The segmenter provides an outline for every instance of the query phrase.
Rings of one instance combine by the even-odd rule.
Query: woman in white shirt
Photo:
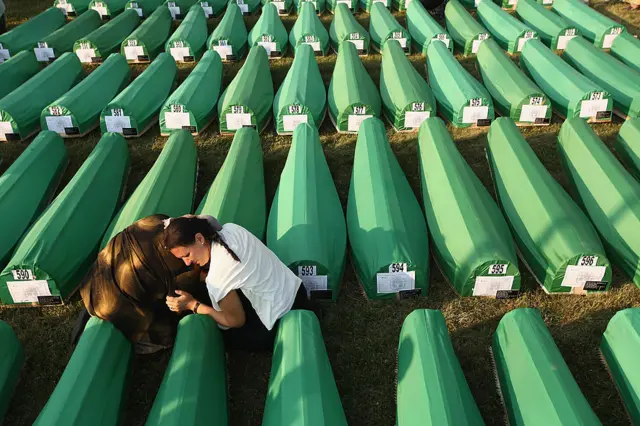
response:
[[[191,216],[167,220],[164,232],[164,246],[176,257],[182,259],[187,266],[198,264],[203,270],[203,278],[213,306],[201,303],[190,294],[183,291],[176,291],[179,297],[167,297],[166,302],[172,311],[179,312],[190,310],[197,314],[210,315],[222,329],[227,345],[250,350],[267,350],[272,348],[279,319],[292,309],[304,308],[306,301],[306,293],[300,279],[285,265],[258,238],[237,224],[226,224],[219,230],[213,224],[215,219]]]

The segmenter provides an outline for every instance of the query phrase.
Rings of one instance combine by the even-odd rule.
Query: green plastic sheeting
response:
[[[534,0],[518,0],[516,10],[519,18],[528,26],[535,31],[546,46],[553,50],[564,50],[568,41],[572,38],[580,35],[579,30],[574,26],[569,24],[565,21],[561,17]]]
[[[486,40],[480,47],[477,54],[477,63],[484,85],[493,98],[495,108],[502,116],[509,117],[519,124],[524,125],[542,125],[550,123],[552,114],[551,102],[547,97],[522,71],[503,51],[494,40]]]
[[[394,40],[388,40],[382,55],[382,61],[380,73],[380,91],[384,115],[396,131],[409,131],[417,129],[425,118],[436,115],[436,101],[426,81],[416,70],[405,55],[400,44]]]
[[[391,6],[392,0],[359,0],[359,4],[362,10],[367,12],[370,13],[372,8],[375,3],[381,3],[385,8],[389,9]]]
[[[102,111],[100,121],[101,133],[112,132],[120,133],[126,136],[135,137],[142,135],[155,121],[161,108],[173,88],[177,72],[176,64],[172,56],[166,53],[162,53],[127,87],[114,98]]]
[[[365,55],[369,53],[370,38],[369,34],[366,30],[355,18],[347,6],[342,3],[337,5],[335,11],[335,15],[332,19],[329,32],[331,45],[334,51],[338,52],[341,44],[346,41],[355,45],[359,54]]]
[[[65,16],[59,8],[52,7],[37,15],[0,36],[0,62],[24,50],[29,50],[37,45],[35,44],[64,25],[66,21]]]
[[[374,118],[363,121],[358,134],[347,207],[347,225],[353,264],[359,281],[369,299],[391,298],[398,293],[402,297],[406,295],[425,294],[428,288],[429,270],[429,250],[427,226],[419,204],[388,142],[384,125],[380,120]]]
[[[480,44],[485,40],[490,38],[490,33],[475,20],[458,0],[451,0],[446,4],[445,11],[445,16],[446,28],[449,34],[465,56],[476,54]]]
[[[498,44],[509,53],[514,54],[520,52],[527,41],[538,37],[537,33],[494,3],[490,0],[483,0],[479,2],[477,9],[477,15],[484,27],[488,29]]]
[[[128,1],[126,5],[125,4],[125,9],[134,9],[142,19],[150,16],[155,10],[161,7],[166,0],[138,0],[136,1]]]
[[[260,240],[264,240],[266,221],[266,201],[262,149],[259,135],[253,128],[241,128],[236,133],[226,158],[211,186],[205,195],[195,213],[214,216],[222,223],[235,223],[248,230]]]
[[[473,125],[484,126],[489,125],[495,116],[493,103],[488,92],[474,77],[469,74],[446,47],[445,43],[431,43],[428,49],[427,60],[428,79],[434,95],[438,103],[439,112],[456,127],[465,128]]]
[[[167,7],[158,7],[150,16],[143,21],[141,25],[137,28],[122,41],[121,46],[121,53],[126,57],[129,62],[146,62],[153,61],[161,52],[170,33],[172,25],[171,15]]]
[[[173,20],[183,20],[192,6],[196,5],[198,2],[198,0],[169,0],[164,3],[171,13],[171,15]],[[204,13],[201,9],[200,11],[204,17]]]
[[[408,54],[411,50],[411,36],[407,30],[400,25],[383,3],[377,2],[371,7],[369,31],[371,38],[371,42],[375,51],[384,51],[386,41],[394,39],[398,41],[403,49]]]
[[[198,3],[202,8],[208,20],[213,17],[218,17],[223,14],[227,5],[227,1],[223,0],[210,0],[206,1],[199,1]]]
[[[280,321],[279,329],[275,341],[270,378],[263,419],[262,426],[279,426],[286,425],[309,426],[346,426],[347,422],[324,343],[318,319],[313,312],[305,310],[294,310],[286,314]]]
[[[609,53],[630,67],[640,72],[640,40],[639,40],[628,33],[623,33],[615,39]]]
[[[133,358],[133,350],[130,342],[109,322],[94,317],[89,320],[68,364],[49,400],[34,423],[34,426],[54,426],[63,424],[71,426],[93,425],[108,426],[119,425],[126,401],[125,396]]]
[[[377,88],[358,57],[356,46],[351,43],[344,43],[338,53],[328,92],[328,102],[329,116],[338,132],[346,132],[353,133],[357,132],[363,120],[372,117],[379,117],[381,113],[381,99]]]
[[[54,7],[59,8],[63,12],[65,16],[71,17],[75,17],[79,16],[88,10],[88,6],[91,0],[54,0]]]
[[[268,3],[272,3],[276,6],[278,10],[278,14],[282,16],[286,16],[290,13],[293,8],[293,4],[294,0],[275,0],[277,1],[269,0],[261,0],[262,7]],[[315,5],[314,8],[315,10]]]
[[[326,0],[326,7],[329,12],[333,14],[337,9],[340,4],[345,4],[350,13],[354,13],[359,4],[359,0]]]
[[[101,248],[105,247],[111,239],[127,227],[142,218],[157,214],[165,214],[170,217],[178,217],[189,213],[192,208],[195,188],[197,167],[197,152],[194,139],[187,131],[179,130],[172,133],[159,156],[150,170],[110,223],[102,239]]]
[[[563,166],[576,199],[581,205],[597,229],[612,261],[618,266],[633,280],[636,285],[640,287],[640,264],[638,260],[640,255],[640,213],[637,208],[640,197],[640,184],[623,167],[591,128],[584,120],[570,119],[563,124],[558,139],[558,148]]]
[[[325,158],[317,129],[307,124],[302,124],[297,127],[272,205],[267,227],[267,243],[269,248],[295,273],[301,278],[310,297],[320,297],[336,300],[344,272],[347,238],[344,214],[337,191]]]
[[[207,51],[200,61],[187,78],[168,98],[161,109],[159,118],[161,134],[166,135],[178,129],[184,129],[193,134],[199,133],[212,122],[216,114],[216,107],[222,84],[223,67],[219,55],[214,51]]]
[[[586,77],[602,87],[613,97],[613,109],[625,117],[640,117],[640,72],[629,67],[582,38],[577,38],[570,41],[562,57],[567,62]]]
[[[82,73],[82,66],[77,56],[71,53],[66,53],[53,63],[37,74],[8,95],[0,100],[0,122],[3,126],[0,132],[0,140],[2,140],[3,130],[11,127],[12,133],[4,132],[4,140],[21,140],[36,132],[39,128],[41,110],[72,88],[81,77]]]
[[[201,57],[206,47],[206,43],[208,35],[207,20],[202,10],[202,6],[194,5],[189,10],[186,16],[176,31],[170,36],[165,45],[165,51],[170,53],[177,62],[194,62]]]
[[[130,70],[125,58],[119,54],[112,54],[108,59],[80,83],[43,109],[40,120],[41,128],[53,131],[63,136],[76,136],[83,135],[99,125],[101,112],[107,105],[128,83],[130,79]]]
[[[244,127],[254,127],[260,134],[270,120],[270,114],[274,97],[274,91],[269,62],[265,49],[260,46],[253,46],[250,51],[245,62],[229,85],[222,94],[218,102],[218,113],[221,133],[233,133]]]
[[[3,219],[0,223],[0,233],[4,236],[0,242],[0,268],[4,268],[20,238],[30,225],[45,208],[53,196],[60,181],[62,174],[68,163],[67,151],[61,138],[52,132],[43,131],[33,140],[25,150],[0,177],[0,215]]]
[[[120,201],[129,166],[129,154],[126,141],[118,135],[110,134],[103,136],[92,152],[68,184],[24,235],[4,270],[0,274],[0,299],[3,305],[60,304],[71,296],[95,259],[100,241]]]
[[[0,81],[2,81],[2,85],[0,85],[0,100],[7,95],[37,74],[42,68],[32,51],[22,51],[7,61],[0,62]]]
[[[222,19],[209,38],[207,42],[208,49],[217,51],[223,61],[227,61],[238,60],[244,57],[247,51],[247,44],[248,34],[240,8],[235,3],[230,3]]]
[[[617,312],[610,321],[603,335],[600,346],[601,353],[606,366],[617,388],[632,423],[636,424],[640,423],[640,377],[637,367],[637,355],[640,348],[640,308],[629,308]]]
[[[36,57],[40,62],[51,62],[64,53],[72,51],[76,40],[85,36],[100,27],[101,22],[100,15],[95,10],[89,10],[77,18],[49,35],[42,39],[38,40],[33,50]]]
[[[319,55],[326,55],[329,47],[329,34],[320,20],[317,15],[313,3],[309,2],[304,2],[300,8],[299,15],[289,35],[289,42],[297,55],[298,47],[305,44],[310,44],[313,48],[314,52]]]
[[[560,15],[565,21],[579,29],[580,33],[586,38],[592,42],[599,48],[611,48],[613,43],[617,36],[626,31],[625,26],[603,15],[580,0],[554,0],[553,7],[553,11]]]
[[[326,95],[326,90],[312,47],[307,45],[301,45],[298,50],[293,62],[282,84],[275,95],[273,106],[273,113],[276,125],[277,134],[291,134],[299,123],[307,123],[317,128],[322,124],[327,110]]]
[[[88,5],[89,9],[92,9],[96,11],[100,14],[101,19],[108,20],[117,16],[121,14],[124,10],[128,0],[93,0]]]
[[[615,149],[626,166],[637,179],[640,180],[640,118],[634,118],[626,121],[621,127],[615,142]]]
[[[498,200],[510,225],[522,258],[546,293],[583,293],[589,291],[606,291],[611,281],[611,266],[595,229],[581,209],[549,173],[537,157],[512,120],[502,117],[492,125],[488,135],[487,155]]]
[[[296,15],[298,13],[301,8],[302,4],[306,2],[310,2],[313,3],[316,10],[317,14],[321,15],[324,11],[326,7],[326,0],[293,0],[293,4],[295,11]]]
[[[140,19],[137,13],[133,9],[129,9],[89,34],[76,40],[73,46],[73,50],[83,63],[101,62],[112,53],[119,53],[121,44],[126,37],[139,25]]]
[[[595,122],[604,122],[611,121],[613,102],[609,94],[600,86],[578,72],[538,40],[529,40],[523,49],[520,59],[520,66],[551,100],[554,111],[565,118],[580,117]]]
[[[515,246],[507,224],[493,198],[460,154],[442,121],[437,118],[430,118],[423,123],[419,131],[418,148],[422,194],[426,216],[433,243],[434,256],[440,269],[450,284],[460,296],[507,296],[520,288],[520,276]]]
[[[573,425],[592,426],[601,425],[578,386],[546,326],[538,310],[529,308],[518,308],[504,315],[497,327],[493,340],[492,353],[509,424],[514,426],[527,425],[545,425],[554,426]]]
[[[397,411],[396,422],[397,426],[483,426],[484,422],[480,414],[455,353],[443,315],[439,310],[419,309],[409,314],[402,325],[398,346]]]
[[[12,328],[6,322],[0,321],[0,341],[2,341],[2,346],[0,346],[0,423],[2,422],[10,404],[12,396],[19,380],[20,372],[25,361],[25,357],[19,340]]]
[[[418,47],[421,54],[426,56],[429,45],[432,41],[440,41],[446,44],[449,50],[453,51],[454,44],[450,36],[430,14],[419,1],[411,1],[407,9],[406,18],[406,22],[407,28],[414,43],[414,45]]]
[[[228,4],[237,4],[240,9],[243,15],[256,14],[261,6],[262,5],[261,0],[230,0]]]
[[[228,424],[226,369],[226,363],[223,339],[215,321],[206,315],[193,314],[183,318],[179,324],[173,352],[145,426],[166,426],[175,425],[194,426],[201,425],[204,419],[213,424],[223,426]]]
[[[248,43],[250,47],[261,46],[266,50],[267,54],[270,58],[278,58],[285,55],[288,45],[288,34],[278,14],[277,7],[272,3],[268,3],[263,7],[261,16],[249,33],[248,38]]]

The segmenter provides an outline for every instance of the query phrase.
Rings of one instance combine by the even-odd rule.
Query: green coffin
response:
[[[55,7],[51,7],[0,36],[0,62],[13,56],[24,50],[29,50],[36,46],[36,43],[63,26],[66,21],[65,14],[59,9]]]
[[[134,10],[129,9],[89,34],[76,40],[73,46],[73,50],[83,63],[101,62],[112,53],[119,53],[121,44],[126,37],[140,24],[140,18]]]
[[[628,33],[623,33],[615,39],[610,50],[610,54],[637,71],[640,71],[640,40],[639,40]]]
[[[326,2],[326,6],[327,10],[331,13],[335,13],[335,12],[340,4],[344,4],[351,13],[354,13],[359,4],[359,0],[323,0]]]
[[[407,30],[401,26],[388,9],[383,3],[377,2],[371,7],[369,32],[371,37],[371,43],[375,50],[380,51],[384,50],[386,41],[394,39],[398,41],[405,53],[409,54],[411,51],[411,36]]]
[[[141,25],[137,28],[122,41],[121,46],[121,54],[126,57],[129,62],[147,62],[152,61],[160,54],[171,31],[172,23],[171,15],[167,7],[158,7],[155,11],[143,21]]]
[[[392,1],[393,0],[359,0],[359,4],[361,9],[366,12],[370,13],[375,3],[381,3],[385,8],[390,9]]]
[[[88,10],[88,6],[91,0],[54,0],[53,6],[60,9],[60,11],[70,18],[74,18],[81,15]]]
[[[242,15],[256,14],[259,9],[262,5],[261,0],[229,0],[229,5],[234,4],[238,6],[241,11]]]
[[[299,11],[299,15],[289,35],[289,43],[297,55],[298,51],[298,47],[305,44],[310,44],[313,48],[314,52],[319,55],[326,55],[329,47],[329,34],[318,17],[313,3],[309,2],[304,2]]]
[[[19,87],[42,70],[42,66],[38,62],[33,52],[27,51],[22,51],[7,61],[0,62],[0,80],[3,83],[0,87],[0,100]]]
[[[210,36],[207,41],[208,49],[217,51],[223,61],[241,60],[247,51],[247,39],[248,35],[245,23],[241,11],[237,4],[230,3],[222,19]]]
[[[334,51],[338,52],[341,44],[346,41],[352,43],[356,46],[358,53],[365,55],[369,53],[370,38],[369,34],[366,30],[355,18],[347,6],[342,3],[337,5],[334,16],[331,22],[329,33],[330,37],[330,43]]]
[[[50,62],[61,56],[63,53],[72,52],[75,41],[87,35],[100,27],[101,22],[100,15],[95,10],[89,10],[54,32],[43,38],[38,40],[33,49],[36,58],[41,62]]]
[[[419,1],[411,1],[406,13],[406,25],[414,45],[418,46],[418,50],[421,54],[426,56],[428,47],[432,41],[440,41],[446,44],[449,50],[453,51],[454,44],[450,36],[430,14]]]
[[[478,4],[477,11],[478,18],[485,28],[487,28],[501,48],[512,54],[521,52],[524,45],[527,41],[538,37],[536,32],[511,15],[506,11],[492,1],[484,0]]]
[[[215,17],[219,17],[225,10],[227,6],[227,1],[223,0],[210,0],[206,1],[199,1],[198,3],[202,8],[208,20],[209,19]]]
[[[177,62],[194,62],[200,59],[206,47],[206,43],[208,35],[207,20],[200,5],[193,5],[180,25],[174,33],[170,36],[165,45],[165,51],[171,54]]]
[[[279,16],[277,7],[273,3],[268,3],[263,7],[261,16],[249,33],[248,38],[248,44],[250,47],[261,46],[266,50],[267,54],[270,58],[276,58],[284,56],[288,47],[288,35],[283,23]]]
[[[2,341],[2,346],[0,346],[0,422],[2,422],[10,404],[15,389],[18,383],[21,370],[24,363],[25,359],[21,344],[13,330],[9,325],[0,320],[0,341]]]
[[[109,20],[121,14],[124,10],[128,0],[93,0],[89,3],[88,8],[97,11],[100,15],[101,19],[105,20]]]
[[[572,38],[580,35],[579,30],[574,26],[567,23],[564,19],[541,4],[532,0],[518,0],[516,8],[518,16],[522,22],[535,31],[546,46],[553,50],[564,50],[568,41]]]
[[[611,48],[614,41],[621,33],[626,32],[625,26],[601,14],[591,7],[580,0],[554,0],[553,7],[553,11],[560,15],[564,20],[578,29],[583,36],[595,44],[598,48],[602,48],[606,49]]]
[[[485,40],[491,37],[489,32],[476,21],[465,8],[462,3],[457,0],[450,0],[445,7],[445,15],[446,29],[456,44],[462,51],[465,56],[474,55],[476,54],[480,44]]]
[[[138,0],[136,1],[128,1],[126,5],[125,4],[125,9],[134,9],[142,19],[148,17],[166,1],[164,0]]]
[[[293,4],[295,11],[296,15],[298,13],[303,3],[308,1],[312,3],[313,3],[317,13],[320,15],[323,13],[326,7],[326,0],[293,0]]]
[[[615,142],[615,149],[627,167],[636,178],[640,180],[640,118],[634,118],[626,121],[621,127]]]
[[[198,0],[168,0],[164,3],[163,7],[167,7],[169,10],[173,20],[183,20],[192,6],[196,5],[198,2]],[[200,11],[204,17],[204,11],[200,10]]]
[[[263,9],[267,3],[273,3],[278,10],[278,14],[282,16],[287,16],[293,8],[293,0],[261,0],[262,5]],[[314,8],[315,11],[315,5]]]

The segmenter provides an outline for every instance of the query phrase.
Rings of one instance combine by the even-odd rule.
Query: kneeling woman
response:
[[[272,348],[279,319],[292,309],[304,309],[306,302],[306,293],[300,279],[269,250],[261,241],[239,225],[226,223],[220,231],[216,231],[208,220],[192,216],[171,219],[164,231],[164,246],[176,257],[182,259],[187,266],[194,264],[201,266],[212,307],[185,291],[177,291],[178,297],[167,297],[166,302],[170,309],[177,312],[190,310],[197,314],[210,315],[222,329],[227,345],[249,350],[266,350]]]

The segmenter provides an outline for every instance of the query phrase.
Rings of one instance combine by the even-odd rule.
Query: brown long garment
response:
[[[204,283],[200,281],[200,269],[196,268],[189,270],[181,260],[173,256],[162,244],[163,220],[169,217],[165,215],[154,215],[139,220],[115,236],[99,254],[96,261],[85,278],[80,291],[83,300],[89,314],[111,322],[132,341],[136,342],[148,336],[151,343],[170,347],[174,341],[178,322],[181,316],[169,310],[165,302],[166,296],[178,289],[189,292],[200,302],[210,304],[209,297]]]

